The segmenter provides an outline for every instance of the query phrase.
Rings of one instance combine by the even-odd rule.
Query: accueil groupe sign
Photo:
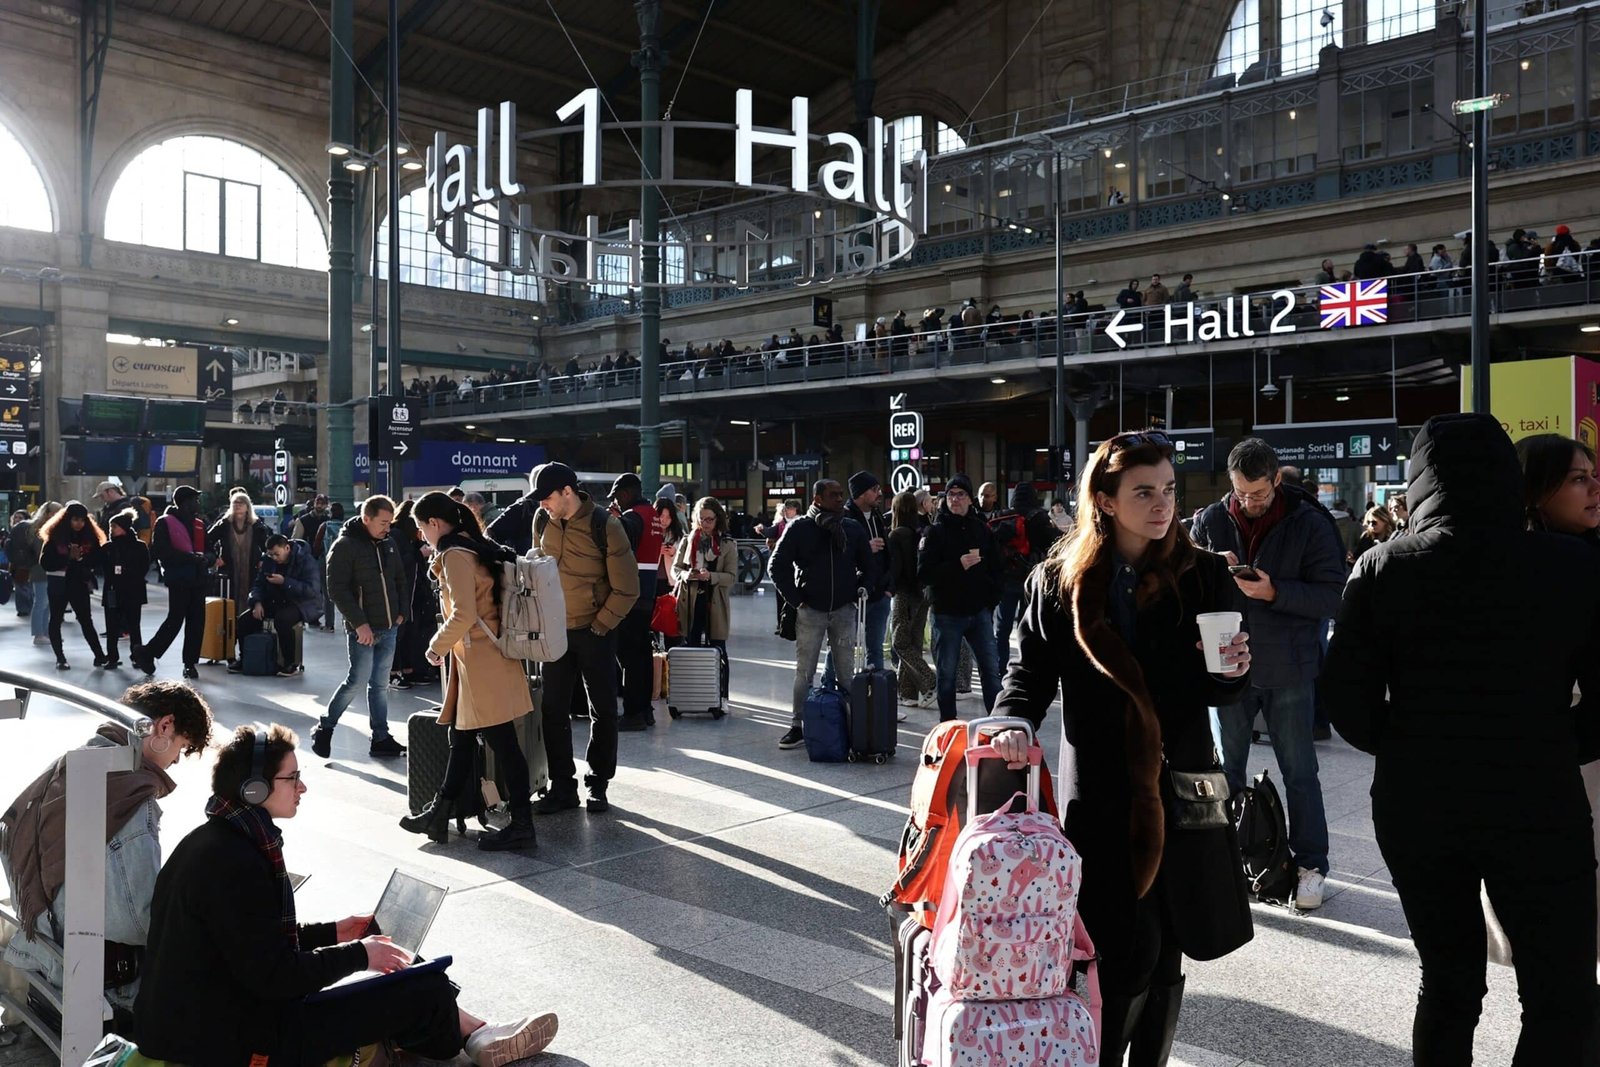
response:
[[[871,119],[868,145],[850,133],[811,134],[808,98],[791,99],[789,129],[756,126],[752,90],[736,90],[734,124],[689,123],[686,131],[726,130],[734,143],[733,180],[679,177],[673,159],[675,123],[601,123],[601,91],[590,87],[555,111],[563,126],[537,131],[519,131],[515,103],[478,109],[476,144],[454,143],[437,131],[426,155],[428,229],[454,256],[478,261],[493,269],[565,283],[617,283],[625,277],[614,271],[602,277],[601,257],[625,259],[627,285],[642,288],[644,257],[652,250],[667,259],[667,248],[678,248],[686,268],[680,281],[653,283],[661,288],[689,285],[752,286],[752,261],[770,262],[764,210],[749,222],[740,217],[740,204],[718,210],[736,219],[736,236],[711,243],[716,250],[737,252],[733,276],[696,277],[688,250],[698,238],[664,206],[661,216],[667,235],[644,234],[639,219],[629,220],[626,236],[603,236],[599,216],[587,215],[582,234],[539,226],[534,203],[554,194],[600,188],[648,188],[665,189],[729,189],[794,198],[795,234],[797,276],[784,281],[798,286],[866,272],[908,256],[927,226],[927,154],[920,149],[902,165],[897,130],[880,118]],[[520,142],[575,135],[580,138],[578,182],[538,185],[523,181],[518,174],[517,147]],[[662,173],[653,179],[603,177],[603,147],[614,139],[618,146],[648,125],[662,133]],[[786,149],[789,179],[785,186],[757,180],[754,171],[757,148]],[[478,248],[469,237],[469,217],[487,222],[495,236],[493,249]]]

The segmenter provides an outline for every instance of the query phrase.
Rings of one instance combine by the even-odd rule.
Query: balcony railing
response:
[[[802,383],[867,380],[907,371],[940,371],[1034,363],[1055,355],[1057,320],[1048,314],[1033,318],[1007,318],[998,322],[865,340],[784,347],[777,350],[671,360],[660,368],[662,397],[714,396],[737,390],[758,390]],[[597,370],[425,394],[425,417],[442,418],[587,407],[639,398],[640,368]],[[1600,304],[1600,250],[1575,254],[1580,269],[1575,275],[1551,270],[1548,256],[1495,263],[1490,294],[1494,313]],[[1273,337],[1272,327],[1292,327],[1295,332],[1321,329],[1321,284],[1278,289],[1290,299],[1264,292],[1203,298],[1193,301],[1196,329],[1206,311],[1225,312],[1225,303],[1232,300],[1238,329],[1258,338]],[[1387,276],[1386,322],[1397,323],[1454,319],[1470,314],[1469,271],[1453,269]],[[1121,351],[1106,329],[1120,309],[1099,307],[1061,319],[1063,349],[1069,357]],[[1167,341],[1165,304],[1127,309],[1118,329],[1128,351],[1190,343],[1190,335]]]

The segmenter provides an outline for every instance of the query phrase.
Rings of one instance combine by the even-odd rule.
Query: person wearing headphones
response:
[[[296,759],[297,736],[285,726],[241,725],[216,757],[206,822],[183,838],[156,879],[145,971],[134,1009],[136,1041],[144,1057],[205,1067],[317,1065],[371,1044],[385,1042],[423,1057],[449,1061],[464,1049],[478,1067],[497,1067],[541,1052],[554,1037],[558,1019],[550,1012],[501,1025],[489,1024],[457,1006],[457,988],[440,969],[401,974],[413,961],[406,951],[372,928],[372,915],[357,915],[332,923],[299,924],[284,861],[279,820],[294,818],[307,791]],[[364,969],[396,975],[395,979],[352,989],[335,999],[308,999],[313,993]]]

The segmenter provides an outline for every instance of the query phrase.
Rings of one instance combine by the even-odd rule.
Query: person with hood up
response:
[[[321,575],[305,543],[276,534],[269,538],[264,561],[249,592],[237,625],[240,639],[262,631],[262,620],[271,615],[279,645],[279,675],[287,677],[298,673],[302,666],[294,661],[294,626],[303,622],[315,626],[322,599]]]
[[[1247,786],[1247,760],[1256,713],[1264,714],[1284,785],[1290,832],[1289,846],[1298,870],[1295,906],[1303,911],[1319,907],[1328,870],[1329,837],[1314,740],[1315,720],[1314,697],[1326,620],[1335,616],[1347,572],[1346,551],[1334,520],[1311,492],[1283,480],[1278,456],[1264,440],[1251,437],[1236,443],[1227,460],[1230,495],[1204,509],[1193,524],[1192,536],[1198,545],[1227,557],[1229,565],[1249,567],[1233,580],[1246,599],[1245,628],[1252,636],[1253,659],[1250,686],[1238,703],[1218,710],[1222,749],[1230,788],[1235,794]]]
[[[74,499],[41,528],[41,565],[48,577],[49,618],[48,635],[60,672],[70,669],[62,645],[62,626],[67,607],[71,607],[92,654],[95,668],[106,667],[107,660],[94,625],[91,600],[97,557],[106,536],[83,504]]]
[[[389,534],[396,506],[388,496],[372,495],[363,503],[360,514],[346,521],[328,553],[326,568],[328,593],[346,623],[348,668],[346,677],[330,699],[326,711],[313,734],[312,751],[321,758],[329,758],[334,728],[361,685],[366,687],[371,742],[368,754],[375,757],[399,757],[407,750],[390,734],[387,699],[390,673],[399,629],[410,606],[411,592],[405,585],[405,569],[397,544]]]
[[[154,675],[157,662],[182,632],[183,677],[191,679],[199,678],[197,667],[205,622],[205,599],[207,591],[207,562],[205,527],[199,513],[200,492],[192,486],[182,485],[173,492],[172,504],[155,524],[152,553],[161,567],[162,579],[168,590],[168,615],[151,640],[144,646],[139,657],[130,657],[130,662],[145,674]]]
[[[126,632],[129,638],[130,661],[139,655],[142,646],[141,623],[142,608],[147,603],[147,576],[150,564],[150,549],[137,537],[137,513],[131,507],[112,516],[108,530],[108,539],[98,557],[105,586],[103,605],[107,642],[107,669],[115,669],[121,666],[118,648],[121,635]]]
[[[924,535],[918,555],[918,580],[927,591],[932,621],[937,688],[941,722],[956,718],[957,675],[962,644],[969,646],[978,667],[985,711],[993,709],[1001,687],[1000,667],[994,639],[993,609],[999,600],[1003,568],[990,529],[978,513],[972,481],[962,473],[950,479],[936,519]]]
[[[1512,1067],[1597,1063],[1595,841],[1579,765],[1600,752],[1600,559],[1580,538],[1526,529],[1525,483],[1515,449],[1495,416],[1454,413],[1429,419],[1414,440],[1409,467],[1410,526],[1407,536],[1379,545],[1360,559],[1344,593],[1323,674],[1322,691],[1335,728],[1350,744],[1377,757],[1372,786],[1373,825],[1420,957],[1422,977],[1413,1031],[1413,1060],[1421,1067],[1470,1063],[1485,987],[1486,939],[1480,892],[1486,890],[1513,952],[1523,1019]],[[1573,707],[1575,682],[1583,699]]]
[[[1044,559],[1061,532],[1039,503],[1037,492],[1031,483],[1021,482],[1012,489],[1008,508],[996,514],[990,523],[1002,564],[1002,589],[995,617],[995,639],[997,655],[1004,659],[1009,658],[1010,642],[1023,597],[1024,582],[1037,563]]]
[[[106,776],[106,800],[105,997],[117,1012],[131,1012],[139,987],[139,958],[149,941],[151,904],[162,859],[160,832],[162,809],[158,802],[177,787],[168,772],[184,755],[198,755],[209,748],[213,719],[208,703],[190,687],[172,680],[140,683],[125,690],[118,702],[152,721],[151,733],[136,740],[121,723],[103,722],[86,746],[92,748],[138,744],[142,756],[138,769]],[[65,928],[66,822],[67,765],[63,755],[26,787],[0,818],[0,856],[22,926],[5,949],[4,960],[9,966],[39,974],[59,990],[64,980],[61,951]],[[130,530],[127,538],[145,547]],[[54,942],[54,952],[44,942]]]

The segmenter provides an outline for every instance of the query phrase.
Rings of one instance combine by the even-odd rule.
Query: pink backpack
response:
[[[1054,818],[1038,809],[1040,748],[1031,746],[1025,808],[1013,813],[1011,804],[989,815],[976,815],[976,768],[980,760],[996,756],[991,745],[967,749],[969,820],[953,846],[950,869],[933,927],[931,959],[937,985],[928,1006],[922,1059],[932,1067],[1084,1067],[1098,1063],[1099,997],[1094,948],[1077,910],[1082,861]],[[1075,964],[1085,961],[1085,996],[1073,991]]]

